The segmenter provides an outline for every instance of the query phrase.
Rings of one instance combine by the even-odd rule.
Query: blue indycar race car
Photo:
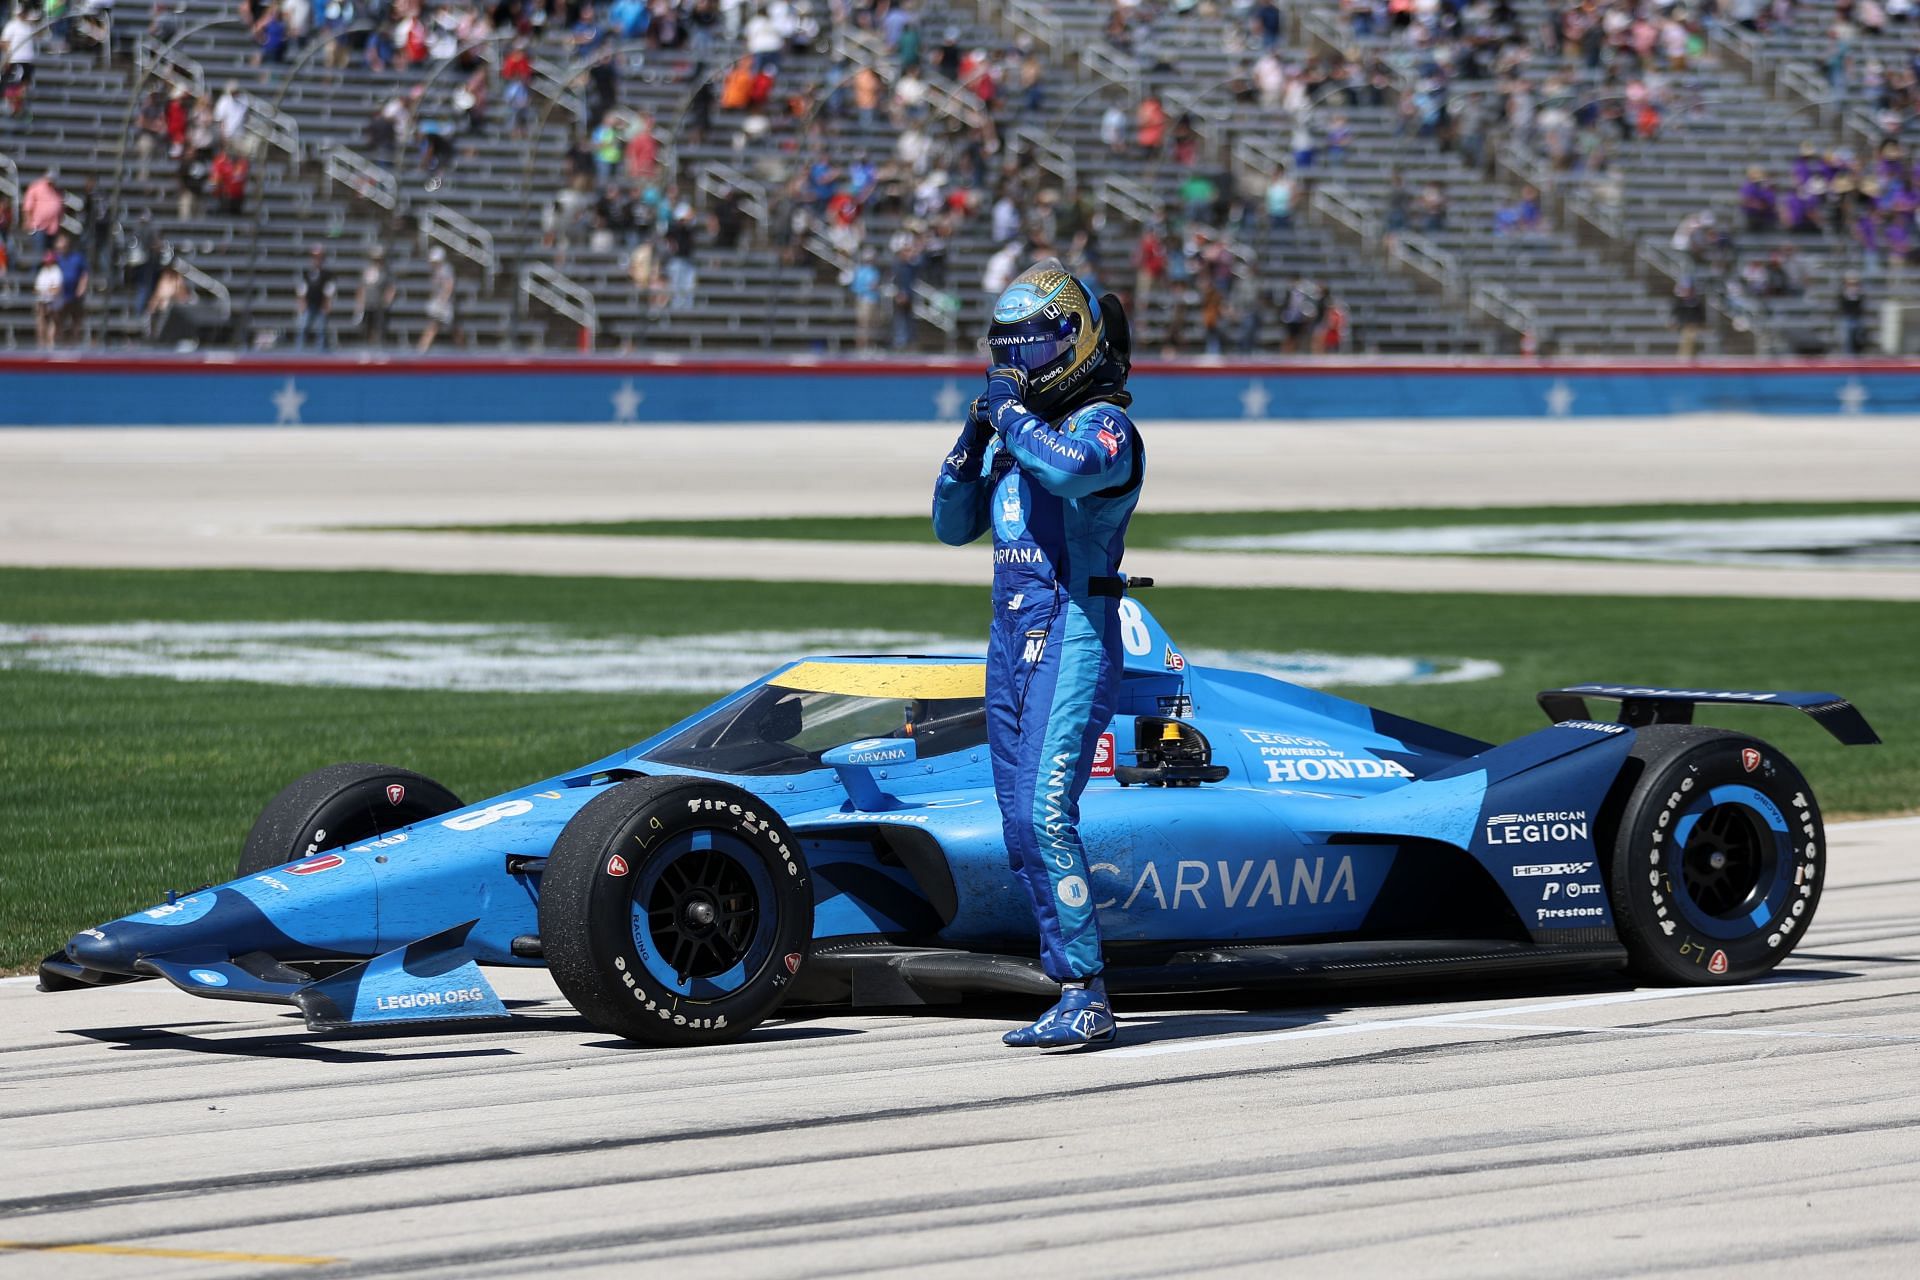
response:
[[[509,1016],[480,966],[547,964],[562,994],[596,1027],[645,1044],[706,1044],[741,1037],[785,1004],[944,1005],[976,993],[1056,994],[1038,967],[1032,909],[1010,870],[989,774],[980,658],[855,656],[799,659],[625,751],[470,806],[427,777],[387,765],[337,764],[291,784],[267,805],[246,841],[236,877],[83,931],[40,967],[43,990],[158,977],[199,996],[294,1004],[315,1030],[484,1021]],[[1742,982],[1772,970],[1803,936],[1819,902],[1827,853],[1814,791],[1783,753],[1754,737],[1692,724],[1700,705],[1784,706],[1803,710],[1845,744],[1879,741],[1858,711],[1835,694],[1577,685],[1540,694],[1550,725],[1497,746],[1254,673],[1192,665],[1151,614],[1133,596],[1121,600],[1124,689],[1082,803],[1081,823],[1113,990],[1171,992],[1622,968],[1655,983]],[[1619,704],[1618,721],[1592,718],[1589,700]]]

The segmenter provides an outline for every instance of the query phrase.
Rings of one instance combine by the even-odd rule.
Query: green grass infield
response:
[[[1847,515],[1890,515],[1920,511],[1920,504],[1909,502],[1836,502],[1828,503],[1658,504],[1583,507],[1334,509],[1242,512],[1139,512],[1129,524],[1128,548],[1175,548],[1188,538],[1246,537],[1335,530],[1375,530],[1471,525],[1559,524],[1694,519],[1736,520]],[[820,541],[933,542],[927,516],[873,516],[662,520],[404,527],[409,531],[521,534],[736,538]]]
[[[437,777],[470,801],[569,768],[634,742],[710,700],[707,695],[403,691],[99,676],[0,667],[0,972],[26,967],[78,929],[157,901],[165,891],[227,879],[256,812],[287,780],[337,760],[400,764]],[[1544,724],[1532,696],[1540,688],[1583,679],[1837,691],[1856,700],[1889,744],[1842,751],[1804,717],[1770,709],[1714,708],[1702,718],[1762,735],[1794,757],[1816,786],[1829,815],[1902,813],[1920,805],[1920,750],[1908,729],[1920,711],[1920,604],[1601,598],[1158,588],[1144,597],[1178,641],[1195,646],[1482,658],[1502,663],[1505,674],[1480,683],[1339,690],[1394,711],[1496,741]],[[985,631],[986,587],[781,584],[385,574],[0,570],[0,625],[96,624],[129,621],[394,621],[546,624],[583,637],[670,636],[780,628],[866,627],[969,635]]]

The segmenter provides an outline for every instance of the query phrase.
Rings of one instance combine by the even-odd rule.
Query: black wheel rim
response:
[[[730,833],[700,829],[674,838],[653,857],[635,887],[632,910],[634,936],[643,963],[656,979],[678,994],[707,998],[729,994],[749,983],[771,952],[775,921],[771,880],[755,851]]]
[[[1722,803],[1705,810],[1689,834],[1682,853],[1682,873],[1688,895],[1697,909],[1710,919],[1731,921],[1748,917],[1770,876],[1776,842],[1750,807],[1737,803]]]

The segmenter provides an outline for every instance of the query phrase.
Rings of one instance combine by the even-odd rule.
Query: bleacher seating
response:
[[[1801,132],[1871,126],[1857,110],[1810,107],[1801,92],[1828,52],[1814,5],[1767,33],[1710,32],[1706,53],[1649,76],[1665,106],[1657,137],[1612,139],[1574,162],[1545,130],[1493,126],[1472,150],[1417,124],[1416,104],[1483,113],[1520,82],[1536,106],[1589,115],[1632,77],[1542,51],[1461,67],[1383,26],[1359,30],[1339,0],[1298,0],[1278,56],[1323,82],[1305,119],[1314,161],[1294,156],[1296,117],[1258,101],[1251,79],[1259,49],[1243,5],[1139,6],[1137,24],[1116,44],[1108,0],[930,0],[916,6],[926,98],[915,116],[956,189],[976,162],[985,178],[947,228],[944,273],[921,269],[906,337],[915,351],[970,351],[986,308],[982,277],[997,250],[989,210],[1000,192],[1011,194],[1035,236],[1042,208],[1082,210],[1085,242],[1044,245],[1131,298],[1135,244],[1149,225],[1175,247],[1198,232],[1230,250],[1222,281],[1169,279],[1133,319],[1143,350],[1275,354],[1297,346],[1282,315],[1295,281],[1315,282],[1348,316],[1345,350],[1434,354],[1523,350],[1647,354],[1672,349],[1668,299],[1676,277],[1716,275],[1669,244],[1680,221],[1707,208],[1735,224],[1739,183],[1751,164],[1782,168]],[[465,133],[456,99],[469,70],[440,58],[391,70],[326,66],[319,33],[277,65],[257,66],[254,38],[227,0],[181,0],[167,33],[145,32],[145,14],[123,14],[108,56],[43,47],[27,116],[0,119],[0,197],[56,167],[69,193],[93,182],[95,289],[87,340],[115,346],[150,340],[118,258],[143,224],[168,243],[208,301],[202,341],[263,346],[296,340],[295,278],[318,244],[339,276],[334,339],[363,346],[350,303],[362,265],[383,245],[398,289],[388,341],[410,346],[426,326],[433,246],[456,267],[458,326],[440,342],[499,349],[591,344],[605,350],[855,351],[850,244],[871,248],[884,283],[892,279],[892,249],[930,228],[911,208],[916,176],[892,170],[902,130],[886,101],[901,61],[878,28],[827,29],[784,50],[773,96],[761,113],[725,109],[717,90],[742,47],[720,38],[704,63],[690,43],[661,50],[640,39],[613,42],[621,119],[651,114],[664,162],[653,202],[697,213],[691,303],[663,282],[634,284],[628,236],[593,227],[592,194],[560,199],[575,176],[568,141],[592,130],[586,74],[556,8],[552,28],[523,33],[538,72],[526,134],[510,129],[497,72],[512,32],[459,46],[465,63],[490,68],[489,127]],[[179,213],[175,164],[162,150],[145,169],[126,135],[133,102],[149,89],[213,98],[231,83],[251,99],[254,178],[245,214]],[[1719,307],[1722,343],[1791,346],[1830,328],[1829,285],[1854,260],[1847,245],[1794,236],[1819,290],[1763,309]],[[865,161],[882,172],[854,235],[836,246],[805,183],[816,154],[840,169]],[[413,142],[387,153],[370,144],[369,122],[395,98],[453,138],[441,171],[429,175]],[[13,269],[0,293],[0,346],[33,345],[32,264],[16,228]],[[996,57],[1004,90],[992,118],[934,56],[950,30],[959,48]],[[1149,95],[1164,104],[1174,131],[1192,130],[1192,157],[1131,146],[1134,107]],[[1547,0],[1514,0],[1512,33],[1492,30],[1486,5],[1468,10],[1475,37],[1528,48],[1557,8]],[[1296,179],[1295,215],[1282,227],[1265,217],[1265,185],[1283,163]],[[1396,187],[1417,194],[1433,183],[1446,192],[1444,224],[1406,215]],[[747,219],[737,243],[715,244],[711,222],[726,191]],[[1018,86],[1018,61],[1029,53],[1045,61],[1043,100],[1030,106]],[[1543,191],[1538,226],[1504,226],[1528,184]],[[1125,109],[1129,144],[1110,149],[1100,135],[1103,110]],[[884,86],[877,112],[853,110],[869,69]],[[1905,33],[1859,44],[1904,60]],[[1336,158],[1323,145],[1336,116],[1351,136]],[[1900,284],[1884,267],[1868,275],[1880,297]],[[1766,252],[1784,236],[1747,238],[1739,252]],[[710,128],[690,130],[703,83]],[[1212,198],[1194,196],[1196,173],[1212,184]]]

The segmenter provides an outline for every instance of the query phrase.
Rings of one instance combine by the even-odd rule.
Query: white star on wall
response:
[[[271,400],[277,410],[276,425],[300,425],[302,421],[302,407],[309,396],[296,388],[295,380],[288,378],[281,389],[272,396]]]
[[[1249,383],[1239,397],[1244,417],[1250,419],[1266,419],[1270,396],[1262,382],[1256,380]]]
[[[1856,378],[1850,378],[1838,391],[1838,398],[1843,412],[1849,414],[1857,414],[1861,412],[1864,405],[1870,398],[1868,391]]]
[[[644,394],[635,387],[629,378],[620,387],[611,397],[614,413],[613,422],[618,423],[630,423],[637,422],[637,411],[644,398]]]
[[[965,397],[953,379],[948,379],[934,397],[937,418],[942,421],[950,421],[958,417],[965,406]]]
[[[1555,417],[1564,417],[1568,416],[1576,395],[1564,379],[1556,379],[1546,394],[1546,405],[1549,415]]]

